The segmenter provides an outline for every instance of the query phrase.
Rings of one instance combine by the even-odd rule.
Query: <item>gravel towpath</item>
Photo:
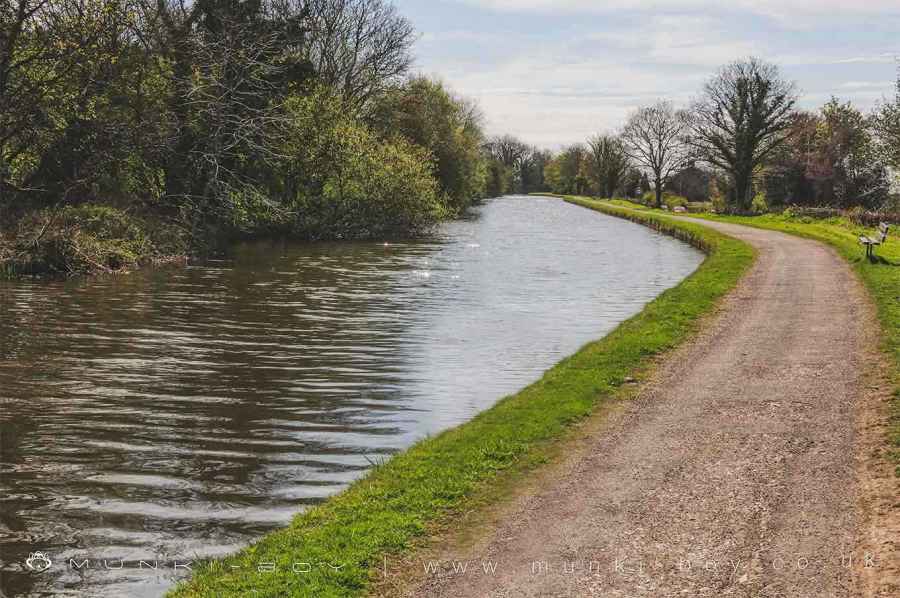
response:
[[[447,552],[436,557],[467,564],[465,573],[454,572],[448,563],[441,574],[426,576],[411,592],[412,596],[443,597],[581,596],[647,596],[836,597],[860,595],[858,579],[866,555],[857,548],[863,516],[859,510],[858,423],[864,385],[863,374],[874,335],[870,304],[847,263],[822,244],[788,235],[722,223],[708,225],[754,245],[760,254],[755,265],[700,334],[665,360],[642,391],[557,474],[522,498],[464,554]]]

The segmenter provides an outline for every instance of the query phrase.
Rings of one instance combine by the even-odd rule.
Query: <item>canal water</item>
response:
[[[225,554],[288,522],[294,513],[339,491],[374,463],[429,435],[460,423],[541,376],[542,372],[587,342],[600,337],[693,271],[704,258],[697,250],[643,227],[552,199],[511,197],[489,201],[463,220],[445,224],[432,239],[417,242],[312,244],[270,242],[239,245],[230,259],[121,276],[54,282],[0,282],[0,588],[6,596],[161,596],[177,574],[170,568],[179,560]],[[158,569],[102,570],[103,558],[109,567],[124,561],[157,561]],[[28,569],[24,562],[38,550],[53,564],[43,573]],[[91,564],[73,569],[69,559]]]

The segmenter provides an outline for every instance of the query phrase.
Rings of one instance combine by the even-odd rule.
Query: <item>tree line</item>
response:
[[[885,100],[868,115],[849,103],[833,98],[817,111],[797,109],[798,92],[795,85],[784,78],[776,66],[752,57],[722,67],[704,86],[696,101],[680,109],[667,100],[635,109],[619,132],[594,136],[585,143],[564,148],[547,162],[544,180],[552,192],[640,198],[658,207],[666,203],[667,193],[678,197],[676,201],[712,202],[718,211],[749,213],[789,205],[898,211],[898,198],[895,189],[900,166],[900,77],[895,98]]]
[[[890,204],[892,176],[900,167],[900,92],[869,115],[834,99],[815,112],[797,110],[797,91],[774,66],[753,58],[727,65],[708,81],[696,103],[679,109],[667,101],[636,109],[621,130],[552,153],[507,135],[487,137],[479,107],[436,80],[411,74],[415,30],[388,0],[6,0],[0,4],[0,272],[111,270],[183,254],[241,235],[284,235],[302,239],[381,239],[419,234],[484,197],[539,191],[647,198],[657,206],[672,192],[696,201],[711,199],[732,212],[784,204],[877,208]]]
[[[466,209],[475,200],[507,190],[507,169],[522,159],[501,155],[486,137],[479,108],[438,81],[410,74],[415,30],[388,0],[4,0],[0,5],[0,268],[67,271],[113,269],[150,257],[159,258],[237,235],[282,234],[304,239],[364,239],[414,235]],[[542,178],[542,165],[527,169]]]

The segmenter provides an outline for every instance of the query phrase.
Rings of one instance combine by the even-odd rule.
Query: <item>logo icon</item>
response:
[[[31,570],[37,572],[41,572],[45,571],[51,567],[52,563],[49,557],[42,552],[32,552],[25,562],[26,566]]]

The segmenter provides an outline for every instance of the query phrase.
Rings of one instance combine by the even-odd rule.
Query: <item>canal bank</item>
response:
[[[539,381],[509,397],[460,426],[419,443],[398,456],[380,464],[348,490],[297,516],[289,527],[270,534],[235,555],[206,565],[188,582],[172,591],[171,596],[285,596],[358,596],[379,581],[379,569],[387,559],[402,558],[471,509],[496,501],[512,492],[536,470],[558,458],[559,442],[576,435],[580,423],[633,395],[638,382],[648,377],[659,357],[698,331],[700,321],[736,283],[753,262],[753,250],[746,244],[695,223],[676,222],[661,216],[603,207],[611,214],[630,218],[689,241],[709,253],[707,259],[689,278],[662,294],[604,338],[590,343],[549,370]]]

